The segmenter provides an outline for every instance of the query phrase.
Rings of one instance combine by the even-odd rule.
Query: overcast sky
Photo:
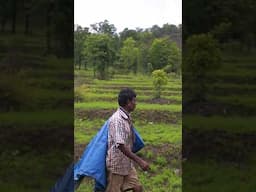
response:
[[[182,20],[182,0],[74,0],[74,23],[82,26],[83,27],[90,27],[90,23],[91,24],[97,23],[105,20],[108,20],[110,24],[114,24],[118,32],[122,31],[126,27],[130,29],[136,29],[136,27],[143,28],[143,29],[151,27],[156,24],[162,28],[162,25],[167,23],[176,25],[181,24]]]

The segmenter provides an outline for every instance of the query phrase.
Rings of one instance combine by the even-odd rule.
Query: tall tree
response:
[[[5,31],[5,27],[9,17],[12,9],[11,5],[11,1],[9,0],[5,0],[7,1],[1,1],[0,8],[1,25],[1,30],[2,32]]]
[[[96,24],[91,24],[92,29],[96,32],[99,33],[103,34],[114,35],[116,32],[116,28],[113,24],[109,24],[109,21],[107,20],[102,21],[104,22],[94,23]]]
[[[128,38],[130,37],[134,39],[134,40],[138,40],[138,34],[136,30],[126,28],[121,32],[119,33],[121,42],[123,42]]]
[[[24,0],[23,3],[24,8],[25,12],[25,28],[24,33],[27,34],[30,32],[30,26],[31,12],[33,5],[33,0]]]
[[[12,32],[15,33],[16,31],[16,22],[17,8],[17,1],[16,0],[12,0]]]
[[[136,43],[134,39],[130,37],[124,41],[123,46],[121,49],[121,61],[124,69],[128,70],[132,70],[135,73],[137,73],[139,58],[139,50],[136,46]]]
[[[194,100],[200,101],[204,101],[206,99],[206,95],[207,89],[206,84],[209,77],[209,72],[213,71],[219,68],[221,63],[221,57],[220,50],[218,46],[217,42],[211,35],[207,34],[200,34],[198,35],[193,35],[187,39],[185,49],[184,72],[184,77],[189,80],[190,87],[185,87],[185,89],[188,89],[191,95],[189,97]],[[191,85],[196,86],[191,88]]]
[[[108,76],[107,72],[108,68],[111,64],[112,59],[114,54],[112,49],[111,46],[111,39],[109,35],[103,34],[90,34],[85,42],[85,46],[84,53],[87,56],[88,60],[93,67],[95,76],[100,79],[106,79]]]
[[[89,28],[84,28],[78,25],[75,25],[74,36],[74,61],[75,65],[78,65],[78,68],[81,69],[82,62],[85,58],[83,53],[85,41],[86,38],[89,34]],[[86,61],[85,63],[85,69],[86,67]]]
[[[155,38],[150,48],[150,61],[154,70],[157,69],[161,69],[167,65],[170,65],[174,67],[172,68],[176,70],[177,69],[173,66],[178,66],[180,62],[181,58],[180,57],[180,52],[175,43],[171,41],[167,38],[157,38],[156,40]]]

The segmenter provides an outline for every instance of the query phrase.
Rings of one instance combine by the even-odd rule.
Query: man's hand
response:
[[[145,161],[141,159],[139,162],[139,166],[141,167],[143,171],[148,171],[149,169],[149,164]]]
[[[143,171],[147,171],[149,168],[149,164],[141,158],[134,153],[127,147],[122,144],[120,144],[118,148],[129,158],[133,160],[141,167]]]

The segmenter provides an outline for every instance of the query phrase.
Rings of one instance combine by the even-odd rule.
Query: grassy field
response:
[[[209,93],[206,96],[207,102],[203,103],[199,111],[198,104],[189,106],[189,111],[183,115],[183,130],[186,136],[183,144],[185,149],[183,155],[189,157],[188,161],[183,160],[183,189],[186,191],[221,191],[225,192],[240,191],[246,192],[255,191],[255,168],[253,168],[255,163],[255,142],[256,138],[255,123],[256,116],[255,105],[255,90],[256,56],[241,55],[238,52],[236,56],[224,54],[223,58],[224,62],[221,67],[217,72],[213,72],[214,82],[207,85]]]
[[[72,139],[73,131],[73,105],[72,101],[73,97],[72,91],[73,83],[73,58],[58,58],[53,55],[45,55],[45,41],[44,36],[34,34],[29,36],[17,33],[1,33],[0,42],[1,42],[0,67],[1,71],[0,78],[1,95],[0,98],[1,102],[0,121],[1,132],[0,137],[1,142],[0,149],[0,160],[1,164],[0,175],[0,191],[38,192],[49,191],[73,159],[73,143]]]
[[[151,168],[149,172],[145,173],[138,168],[139,177],[144,187],[144,191],[149,192],[181,192],[182,185],[181,174],[182,176],[181,163],[182,124],[181,119],[181,78],[174,76],[169,76],[168,84],[164,87],[161,100],[153,99],[154,95],[152,83],[152,79],[148,76],[128,74],[126,75],[115,75],[113,79],[109,80],[96,80],[92,78],[92,72],[81,70],[75,72],[75,134],[75,147],[77,148],[75,156],[78,157],[103,124],[118,107],[117,96],[121,88],[126,87],[130,87],[134,89],[137,94],[137,105],[136,109],[132,114],[134,125],[144,139],[146,146],[137,154],[150,162]],[[93,181],[86,177],[78,189],[77,192],[89,192],[93,191]]]

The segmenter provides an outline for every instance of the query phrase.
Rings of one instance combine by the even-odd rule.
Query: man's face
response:
[[[127,105],[129,109],[129,112],[135,111],[134,110],[136,107],[136,98],[134,97],[133,99],[128,101],[128,105]]]

